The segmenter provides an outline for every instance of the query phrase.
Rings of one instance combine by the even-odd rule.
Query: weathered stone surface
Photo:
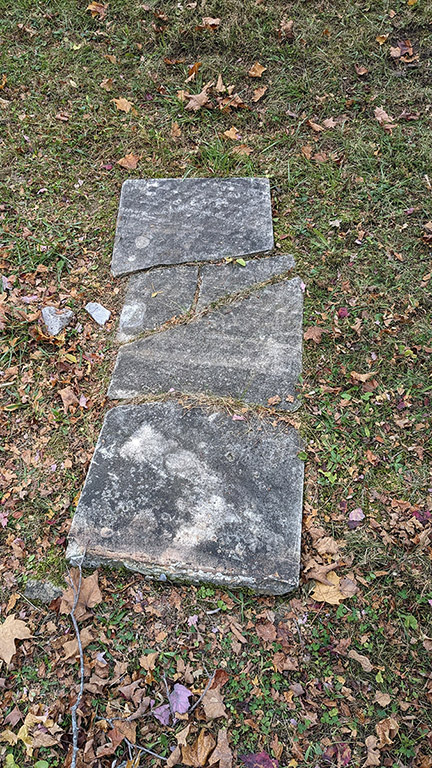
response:
[[[42,581],[30,579],[26,582],[25,595],[29,600],[46,604],[49,604],[63,593],[63,590],[49,581]]]
[[[111,316],[111,312],[98,302],[88,302],[85,307],[85,309],[91,316],[100,326],[104,326]]]
[[[301,371],[302,313],[302,298],[301,281],[296,278],[260,289],[239,302],[226,305],[185,325],[176,326],[158,334],[127,344],[120,349],[108,393],[109,397],[123,399],[145,394],[165,392],[171,388],[188,393],[205,393],[242,399],[246,402],[267,405],[269,398],[280,397],[279,407],[290,411],[294,406],[295,388]]]
[[[119,323],[118,340],[123,342],[131,339],[146,330],[155,329],[173,317],[184,314],[189,310],[192,304],[197,286],[198,268],[193,266],[183,267],[175,267],[155,270],[131,276],[124,304]]]
[[[262,259],[249,260],[244,267],[235,262],[219,265],[204,265],[201,270],[201,286],[197,306],[198,310],[224,296],[241,291],[256,283],[261,283],[277,275],[283,274],[294,267],[294,257],[290,254],[280,254]]]
[[[72,525],[67,556],[72,561],[85,551],[85,562],[91,565],[102,563],[122,564],[154,578],[213,583],[231,587],[248,587],[263,593],[284,593],[297,586],[300,554],[303,464],[297,457],[299,441],[295,430],[286,432],[259,421],[234,421],[224,413],[209,414],[199,409],[187,411],[174,402],[119,406],[107,414]]]
[[[234,178],[228,179],[214,178],[210,179],[158,179],[128,180],[123,184],[112,261],[112,271],[114,275],[125,274],[157,265],[167,265],[188,262],[215,260],[226,256],[237,257],[269,251],[273,248],[273,237],[269,180],[264,178]]]
[[[42,309],[41,315],[47,330],[50,335],[55,336],[59,334],[66,326],[70,324],[74,317],[74,313],[69,309],[59,309],[53,306],[47,306]]]

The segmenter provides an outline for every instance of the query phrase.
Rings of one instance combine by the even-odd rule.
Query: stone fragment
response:
[[[59,309],[53,306],[47,306],[42,309],[41,315],[49,335],[56,336],[74,319],[74,313],[68,309]]]
[[[273,236],[269,180],[265,178],[195,179],[172,179],[157,179],[127,180],[122,187],[112,262],[112,271],[115,276],[148,268],[152,266],[216,260],[226,256],[234,258],[269,251],[273,248]]]
[[[104,307],[98,302],[90,302],[86,304],[85,309],[91,316],[100,326],[104,326],[111,316],[111,312]]]
[[[174,326],[162,332],[125,345],[120,349],[108,393],[109,397],[123,399],[153,393],[168,392],[171,388],[186,393],[199,393],[241,399],[248,403],[267,405],[269,400],[279,408],[291,410],[295,407],[296,386],[301,372],[302,310],[303,297],[300,278],[296,278],[262,288],[241,301],[223,306],[184,325]]]
[[[45,581],[41,581],[33,579],[29,579],[26,584],[25,591],[24,593],[28,600],[49,604],[63,593],[63,589],[55,585],[51,582],[47,580]]]
[[[256,283],[262,283],[277,275],[284,274],[294,267],[294,257],[290,254],[279,254],[268,258],[250,260],[246,262],[246,266],[241,266],[234,261],[230,263],[219,265],[204,265],[201,269],[201,286],[197,306],[198,310],[224,296],[238,292]]]
[[[131,276],[129,283],[124,305],[119,322],[118,340],[122,342],[128,341],[146,330],[152,330],[158,327],[173,317],[185,314],[191,307],[197,286],[198,268],[191,266],[185,267],[175,267],[151,271]]]
[[[67,556],[73,563],[85,552],[85,563],[92,566],[102,563],[124,565],[149,577],[196,583],[206,582],[228,587],[250,588],[262,593],[282,594],[297,586],[299,573],[303,472],[303,463],[298,459],[299,439],[294,429],[276,428],[253,417],[248,421],[238,421],[223,413],[209,413],[197,408],[187,411],[173,401],[116,407],[107,414],[71,528]]]

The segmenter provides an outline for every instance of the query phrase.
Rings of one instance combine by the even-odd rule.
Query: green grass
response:
[[[17,653],[8,672],[4,716],[17,704],[25,714],[41,695],[65,730],[71,725],[64,687],[72,691],[76,668],[61,663],[61,640],[68,627],[67,618],[34,610],[19,595],[27,577],[36,575],[59,580],[64,572],[64,542],[106,407],[105,394],[116,350],[112,337],[125,286],[110,276],[109,267],[121,183],[129,177],[266,175],[270,178],[277,249],[295,254],[297,272],[305,282],[305,327],[318,325],[324,332],[320,343],[305,341],[301,420],[306,458],[304,561],[316,556],[309,533],[310,525],[323,525],[343,546],[339,575],[353,574],[360,591],[340,607],[314,603],[307,580],[291,599],[260,599],[216,590],[143,585],[136,576],[110,575],[103,582],[104,602],[94,612],[95,641],[85,650],[91,665],[102,649],[110,661],[127,660],[130,674],[140,674],[138,659],[144,649],[158,649],[161,654],[147,693],[159,700],[164,694],[162,675],[173,681],[178,657],[190,665],[199,691],[214,667],[223,666],[231,674],[224,690],[230,742],[238,755],[263,749],[278,755],[275,733],[283,747],[280,766],[327,765],[323,757],[331,744],[349,744],[352,767],[366,761],[365,739],[390,714],[399,724],[398,736],[380,752],[382,766],[427,766],[432,749],[426,641],[431,637],[430,498],[431,242],[423,225],[432,219],[431,28],[428,2],[301,2],[215,0],[211,5],[165,2],[153,7],[169,18],[158,18],[142,4],[111,0],[104,20],[93,19],[84,2],[57,0],[51,3],[0,0],[0,82],[7,77],[0,93],[1,204],[0,271],[8,279],[0,307],[3,334],[0,341],[2,512],[9,521],[1,528],[0,601],[3,621],[11,594],[17,593],[16,607],[33,623],[38,640]],[[240,95],[248,108],[220,110],[213,90],[209,107],[190,113],[176,95],[180,89],[197,93],[218,75]],[[83,329],[69,329],[56,342],[42,336],[37,312],[46,302],[61,302],[74,310]],[[268,610],[288,643],[283,649],[298,660],[297,670],[278,672],[271,661],[283,644],[261,642],[254,629]],[[25,758],[21,747],[0,742],[0,760],[11,751],[20,768],[45,758],[51,767],[64,764],[68,740]],[[175,735],[144,719],[141,741],[168,755]],[[121,706],[114,688],[87,697],[83,727],[89,728],[90,712]],[[98,300],[114,312],[108,329],[96,328],[82,310],[87,300]],[[368,673],[334,647],[348,638],[353,648],[371,659],[375,669]],[[406,62],[390,57],[390,47],[409,38],[416,58]],[[87,403],[65,412],[58,391],[69,386]],[[228,621],[238,619],[249,644],[236,653]],[[391,136],[374,119],[375,107],[382,107],[395,122]],[[282,40],[277,32],[283,17],[294,19],[294,40]],[[141,156],[136,171],[124,171],[116,162],[129,152]],[[215,33],[195,29],[206,14],[222,19]],[[349,512],[361,506],[366,520],[353,531],[347,526]],[[129,114],[118,111],[111,100],[122,96],[134,104]],[[330,118],[342,118],[335,127],[315,132],[308,121],[320,124]],[[383,709],[373,700],[377,689],[390,694],[392,703]],[[257,59],[266,69],[261,79],[250,78],[247,71]],[[185,83],[189,65],[202,62],[195,82]],[[229,141],[223,133],[235,125],[242,142]],[[254,87],[269,86],[261,101],[252,102]],[[250,156],[232,153],[239,142],[251,148]],[[292,683],[301,683],[306,694],[289,696]],[[34,670],[44,664],[46,680],[43,689]],[[354,379],[351,372],[374,374],[367,383]],[[114,80],[110,93],[99,86],[104,77]],[[168,604],[171,595],[180,594],[181,608]],[[199,633],[186,620],[198,614]],[[174,121],[182,129],[179,139],[171,135]],[[367,67],[367,75],[358,76],[355,65]],[[388,34],[382,46],[375,39]]]

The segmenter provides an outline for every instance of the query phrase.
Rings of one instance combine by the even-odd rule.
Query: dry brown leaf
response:
[[[387,693],[382,692],[378,690],[375,694],[375,698],[374,701],[380,705],[380,706],[385,707],[389,705],[391,701],[391,696]]]
[[[178,745],[173,751],[169,757],[165,764],[166,768],[173,768],[181,763],[182,756],[180,747]]]
[[[330,571],[327,576],[327,583],[325,584],[320,582],[316,583],[315,587],[311,595],[312,598],[318,602],[323,602],[334,605],[339,605],[342,600],[346,599],[347,596],[342,593],[339,586],[340,582],[340,578],[334,571]]]
[[[381,748],[385,746],[391,745],[396,737],[399,730],[399,724],[394,718],[390,717],[380,721],[375,728],[379,740],[378,748]]]
[[[247,108],[247,105],[245,103],[237,93],[228,96],[223,98],[224,99],[219,98],[218,102],[220,110],[228,110],[231,108],[239,109],[237,108]]]
[[[317,123],[312,120],[308,120],[307,123],[312,130],[316,132],[322,132],[324,129],[321,125]]]
[[[256,61],[248,71],[248,75],[251,77],[257,78],[261,78],[263,73],[267,70],[267,68],[263,66],[257,61]]]
[[[336,541],[333,537],[328,536],[324,536],[315,542],[314,543],[314,547],[320,555],[330,554],[334,555],[339,552],[339,547]]]
[[[382,35],[377,35],[375,39],[380,44],[378,45],[383,45],[387,40],[389,36],[388,34],[380,34]]]
[[[233,147],[231,151],[233,153],[241,155],[245,155],[249,156],[253,151],[252,148],[251,148],[244,144],[240,144],[240,145]]]
[[[90,576],[81,579],[81,584],[79,588],[80,573],[78,569],[71,569],[71,576],[75,590],[79,590],[79,594],[77,603],[74,614],[78,622],[92,615],[88,610],[102,602],[102,595],[99,588],[98,581],[98,570],[94,571]],[[70,614],[74,601],[74,591],[71,585],[63,593],[60,606],[60,612]]]
[[[176,122],[176,121],[172,123],[171,132],[171,137],[175,139],[177,139],[181,137],[182,136],[182,132],[178,122]]]
[[[254,89],[254,94],[252,98],[252,102],[256,103],[257,102],[262,98],[268,89],[268,86],[264,86]]]
[[[241,139],[241,135],[235,127],[236,126],[232,126],[229,130],[224,131],[223,135],[232,140],[237,140]]]
[[[279,33],[279,37],[288,40],[294,39],[294,30],[293,32],[294,21],[289,19],[283,18],[280,25],[278,32]]]
[[[223,82],[222,76],[223,75],[219,74],[217,80],[215,88],[218,93],[222,93],[226,91],[226,88]]]
[[[216,743],[211,734],[202,729],[197,739],[192,746],[187,746],[182,747],[182,763],[187,766],[192,766],[192,768],[200,768],[205,765],[206,762],[209,755],[215,746]]]
[[[17,619],[12,615],[9,615],[0,626],[0,659],[3,660],[8,666],[16,651],[15,641],[21,639],[27,639],[32,636],[30,631],[23,620]]]
[[[111,91],[113,86],[113,79],[109,77],[103,79],[100,84],[100,87],[106,90],[107,91]]]
[[[312,326],[307,328],[303,335],[305,340],[311,340],[318,344],[321,342],[323,331],[322,327],[316,326]]]
[[[360,654],[353,649],[348,650],[348,658],[357,661],[361,666],[364,671],[368,673],[373,670],[373,666],[369,660],[365,655]]]
[[[112,54],[106,54],[105,53],[104,58],[107,59],[110,63],[115,64],[117,63],[117,59],[116,55]]]
[[[355,371],[351,371],[350,375],[353,380],[356,381],[364,383],[365,382],[372,378],[376,373],[376,371],[374,371],[362,374]]]
[[[202,701],[206,718],[209,720],[227,716],[226,710],[223,701],[222,695],[219,688],[210,688],[205,694]]]
[[[122,111],[126,113],[129,113],[133,106],[133,104],[125,98],[122,97],[117,99],[112,99],[112,101],[116,106],[119,111]]]
[[[191,94],[189,93],[185,94],[189,100],[185,107],[186,110],[191,111],[197,111],[203,107],[209,100],[208,90],[213,84],[213,82],[205,85],[200,93],[196,94]]]
[[[394,123],[392,118],[388,115],[382,107],[375,107],[374,114],[375,118],[379,123],[384,130],[391,135],[392,131],[396,127]]]
[[[209,759],[209,765],[213,765],[219,761],[219,768],[232,768],[232,761],[233,759],[232,752],[229,746],[227,730],[225,728],[218,731],[216,746]]]
[[[74,405],[78,405],[79,401],[71,387],[67,387],[58,391],[59,396],[60,395],[65,413],[67,413],[69,408]]]
[[[363,768],[367,768],[370,766],[380,766],[381,764],[380,754],[377,748],[377,737],[371,735],[366,738],[365,743],[367,750],[367,759],[363,764]]]
[[[186,746],[187,744],[187,737],[189,733],[192,724],[188,724],[185,728],[180,731],[176,736],[177,744],[180,746]]]
[[[106,17],[107,6],[99,2],[91,2],[87,8],[91,13],[94,18],[99,17],[100,20],[102,20]]]
[[[306,158],[306,159],[310,160],[312,155],[312,146],[309,144],[305,145],[301,148],[302,155],[303,154]]]
[[[312,579],[328,586],[332,584],[328,579],[328,573],[337,567],[337,563],[320,564],[313,558],[309,558],[304,567],[304,572],[306,579],[310,580]]]
[[[296,658],[288,656],[281,651],[274,653],[273,657],[272,662],[276,670],[281,673],[285,671],[294,671],[298,670],[298,662]]]
[[[139,660],[140,666],[147,671],[152,671],[155,667],[157,658],[159,657],[159,653],[158,651],[152,652],[148,654],[141,656]]]
[[[219,18],[205,17],[202,18],[202,23],[203,27],[202,28],[214,31],[219,27],[221,23],[221,19]]]
[[[134,155],[133,153],[129,153],[118,161],[117,162],[120,166],[128,170],[135,170],[140,159],[140,155]]]
[[[358,592],[358,586],[356,582],[352,579],[346,577],[342,579],[339,584],[339,587],[342,593],[346,598],[351,597]]]
[[[78,653],[78,643],[76,637],[71,640],[63,643],[64,657],[63,655],[64,660],[70,660],[74,661]],[[83,650],[94,640],[94,635],[92,629],[89,627],[84,627],[80,632],[80,638]]]
[[[56,119],[63,122],[68,122],[69,120],[69,116],[67,113],[63,112],[60,112],[55,115],[55,117]]]
[[[358,76],[361,77],[367,75],[369,70],[363,65],[355,64],[355,69]]]
[[[267,642],[274,642],[276,639],[276,629],[273,623],[269,622],[263,623],[258,623],[255,628],[256,630],[256,634],[263,640]]]
[[[189,66],[188,70],[188,74],[186,79],[185,82],[190,82],[194,80],[199,70],[202,65],[202,62],[195,62],[193,65]]]

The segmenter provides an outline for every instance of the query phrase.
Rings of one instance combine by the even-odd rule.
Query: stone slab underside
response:
[[[167,265],[198,261],[213,261],[225,256],[234,258],[269,251],[273,248],[273,236],[269,180],[264,178],[240,178],[226,179],[214,178],[210,179],[162,179],[128,180],[123,183],[112,261],[112,271],[114,275],[125,274],[158,265]]]
[[[201,393],[244,400],[248,403],[268,405],[268,398],[280,397],[278,408],[293,410],[296,388],[301,370],[302,314],[302,299],[301,280],[295,279],[267,286],[239,302],[226,305],[185,325],[179,325],[124,346],[120,349],[108,393],[111,399],[126,399],[142,395],[166,392],[172,389],[186,393]]]
[[[207,582],[229,587],[249,588],[264,593],[282,594],[297,586],[300,554],[303,464],[297,457],[299,446],[296,431],[285,432],[260,421],[233,421],[227,414],[206,412],[200,409],[186,411],[175,402],[118,406],[107,414],[72,525],[67,556],[72,562],[84,552],[86,564],[123,564],[148,576],[196,583]]]

